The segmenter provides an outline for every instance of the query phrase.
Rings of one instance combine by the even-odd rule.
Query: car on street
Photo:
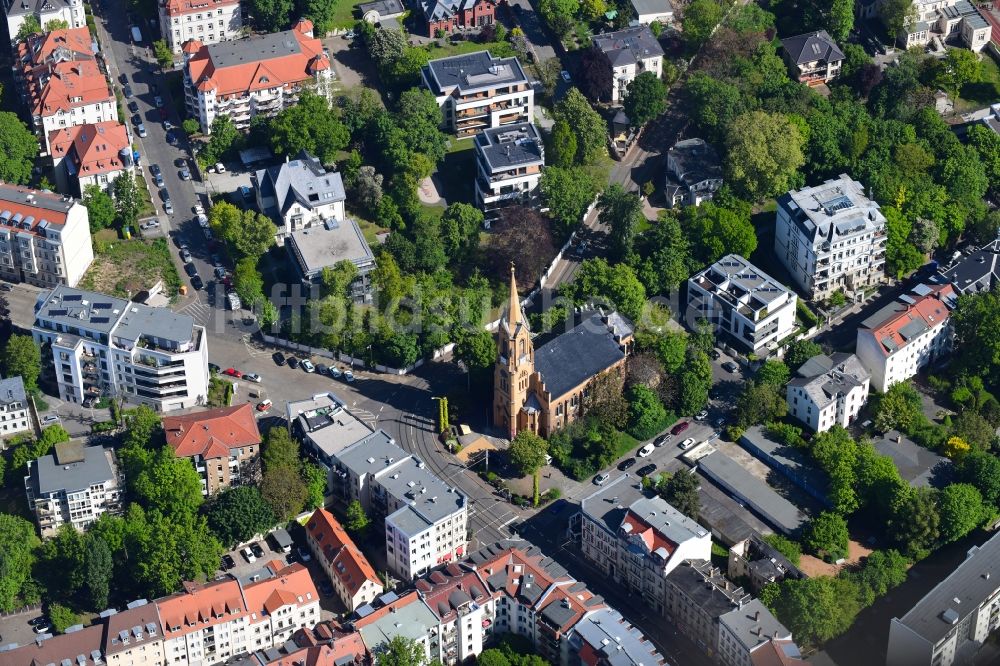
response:
[[[228,570],[234,568],[236,565],[236,563],[232,556],[228,554],[225,554],[222,559],[222,570]]]
[[[242,185],[244,186],[240,186],[239,190],[242,196],[246,200],[250,200],[252,196],[252,192],[248,186]]]
[[[301,547],[298,547],[296,552],[301,561],[305,563],[310,562],[312,558],[311,554],[309,550]]]
[[[33,626],[33,630],[35,634],[49,634],[53,633],[53,629],[51,625],[47,621],[45,623]]]
[[[256,373],[247,373],[243,375],[243,379],[255,383],[261,383],[262,379],[260,375]]]
[[[147,132],[144,124],[140,122],[137,127],[137,132],[140,138],[143,138],[147,137]]]
[[[597,486],[602,486],[608,481],[610,477],[610,473],[606,472],[601,472],[594,477],[593,481]]]
[[[257,559],[256,557],[249,547],[244,547],[241,552],[242,556],[245,558],[248,563],[254,563]]]
[[[188,276],[191,277],[198,274],[197,267],[192,263],[185,263],[184,269]]]
[[[180,249],[180,257],[184,263],[188,264],[192,262],[193,258],[189,250],[185,247]]]
[[[224,370],[222,374],[223,374],[237,378],[243,378],[243,372],[231,367]]]
[[[187,181],[191,180],[191,175],[190,171],[186,168],[182,168],[179,172],[179,176],[183,181]]]
[[[680,445],[680,449],[684,451],[688,450],[694,445],[696,440],[693,438],[686,438]]]
[[[302,368],[306,373],[311,373],[315,372],[315,367],[311,361],[307,359],[301,361]]]
[[[710,355],[713,360],[717,360],[721,357],[721,353],[718,349],[714,348],[710,351]]]
[[[167,144],[172,144],[176,143],[176,136],[173,130],[167,130],[165,137]]]
[[[646,477],[652,475],[656,471],[657,467],[655,464],[649,464],[639,468],[636,472],[638,476],[642,477]]]
[[[664,434],[657,437],[654,441],[654,446],[659,447],[664,444],[672,438],[672,435],[668,434]]]
[[[13,285],[9,283],[3,283],[1,284],[0,285],[0,291],[9,292],[13,290]]]
[[[676,436],[685,431],[689,427],[690,423],[686,421],[682,421],[674,426],[671,430],[671,434]]]
[[[695,417],[695,419],[700,421],[706,419],[708,415],[708,411],[706,410],[701,410]]]
[[[733,361],[728,361],[723,363],[721,367],[730,373],[734,373],[738,372],[739,368],[738,364]]]
[[[140,115],[139,114],[135,114],[131,117],[131,121],[134,126],[137,126],[143,123]]]
[[[226,169],[223,163],[219,162],[214,165],[214,167],[217,173],[225,173]]]
[[[328,370],[328,374],[333,378],[337,379],[341,378],[343,374],[341,370],[335,366],[331,365]]]
[[[200,227],[204,228],[208,228],[210,225],[209,221],[206,215],[202,214],[197,214],[195,219]]]
[[[353,371],[349,369],[344,371],[343,376],[344,380],[350,383],[355,382],[355,377]]]
[[[164,201],[163,206],[165,213],[169,215],[172,215],[174,211],[171,200],[168,199]]]
[[[200,204],[196,204],[192,209],[193,213],[197,215],[204,215],[205,211],[204,207]]]
[[[145,222],[140,225],[140,229],[145,230],[156,228],[160,226],[160,222],[154,219],[153,220],[149,220]]]
[[[281,366],[285,365],[286,361],[284,354],[280,352],[276,352],[272,355],[272,359],[276,365]]]
[[[217,266],[213,269],[213,273],[218,280],[223,280],[226,276],[226,270],[222,267]]]
[[[157,173],[153,175],[153,180],[154,184],[158,187],[164,187],[164,180],[161,173]]]
[[[205,226],[202,230],[203,234],[206,239],[207,240],[211,241],[214,237],[212,232],[210,228]]]
[[[133,92],[131,86],[127,85],[126,85],[124,86],[123,87],[123,93],[126,98],[130,98],[133,96]]]
[[[568,71],[564,70],[563,69],[560,73],[561,78],[568,83],[572,81],[571,76]]]
[[[157,95],[154,98],[154,104],[157,108],[161,108],[164,106],[164,102],[161,96]]]
[[[316,370],[317,374],[324,375],[329,375],[329,367],[325,364],[321,363],[316,365]]]
[[[121,73],[119,77],[119,81],[124,85],[129,84],[129,79],[127,75],[127,73]]]
[[[49,425],[60,422],[60,416],[50,414],[45,416],[42,420],[42,425]]]
[[[264,551],[262,547],[259,542],[255,542],[249,545],[252,551],[257,558],[264,558]]]
[[[726,421],[725,417],[719,417],[714,423],[714,424],[716,428],[720,428],[724,426],[726,422]]]
[[[638,450],[636,455],[641,458],[647,457],[653,453],[655,449],[654,444],[648,443]]]
[[[128,108],[131,113],[138,113],[139,111],[139,107],[136,101],[133,100],[128,103]]]
[[[619,463],[618,468],[619,471],[626,471],[635,465],[637,462],[635,458],[628,458]]]
[[[291,356],[287,358],[287,364],[289,367],[294,369],[298,367],[300,362],[295,356]]]
[[[161,187],[159,191],[159,195],[162,201],[166,201],[170,199],[169,191],[165,187]]]
[[[204,283],[202,279],[199,275],[196,275],[191,278],[191,282],[193,289],[200,290],[204,287]]]
[[[208,363],[208,367],[211,373],[219,374],[221,372],[221,368],[219,365],[212,363]]]

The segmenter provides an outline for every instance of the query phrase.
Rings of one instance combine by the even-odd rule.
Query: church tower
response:
[[[527,429],[537,432],[539,415],[537,410],[523,409],[529,401],[531,376],[534,372],[534,350],[528,325],[521,310],[512,262],[511,271],[509,301],[505,312],[501,317],[497,331],[498,356],[495,366],[494,389],[494,426],[513,438],[520,430]]]

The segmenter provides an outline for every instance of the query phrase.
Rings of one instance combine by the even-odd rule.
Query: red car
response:
[[[273,403],[270,399],[266,399],[258,404],[256,408],[258,412],[266,412],[271,408]]]
[[[677,435],[685,431],[689,427],[690,423],[686,421],[676,424],[671,430],[671,434]]]
[[[237,378],[243,378],[243,373],[233,368],[228,368],[221,373],[223,374]]]

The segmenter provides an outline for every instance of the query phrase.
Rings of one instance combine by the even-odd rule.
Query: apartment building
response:
[[[952,285],[932,285],[920,284],[863,321],[857,333],[856,354],[865,368],[871,372],[871,387],[884,393],[892,384],[903,381],[917,374],[920,370],[949,352],[951,348],[953,335],[948,319],[957,302],[957,293]]]
[[[727,569],[727,574],[730,579],[745,579],[749,581],[749,588],[752,593],[759,593],[765,585],[778,582],[786,578],[803,579],[805,575],[792,562],[755,532],[749,537],[736,543],[729,549]]]
[[[740,587],[729,581],[718,568],[714,567],[709,559],[693,559],[685,561],[667,575],[665,582],[665,606],[666,614],[682,633],[708,653],[717,654],[719,650],[720,628],[719,617],[749,602],[753,598]]]
[[[93,250],[87,209],[73,198],[18,186],[0,183],[0,278],[9,282],[24,282],[40,287],[51,288],[59,285],[76,286],[93,261]]]
[[[240,40],[206,44],[198,40],[190,40],[183,46],[185,102],[189,116],[198,119],[205,134],[210,133],[212,123],[218,115],[228,115],[238,129],[247,129],[253,117],[272,117],[284,109],[295,104],[302,90],[308,88],[329,99],[331,94],[330,86],[333,76],[329,59],[324,53],[321,41],[313,37],[313,27],[310,21],[302,19],[289,31],[259,35]]]
[[[346,217],[345,210],[346,193],[341,176],[338,172],[328,173],[317,157],[303,150],[293,159],[255,172],[251,178],[255,193],[258,208],[277,222],[276,240],[279,245],[283,245],[287,237],[294,232],[313,227],[321,227],[328,220],[344,221]]]
[[[782,625],[758,599],[754,599],[720,616],[719,623],[718,657],[724,666],[753,666],[755,652],[768,651],[772,641],[779,641],[794,645],[790,631]],[[782,651],[795,659],[801,655],[796,648]]]
[[[667,153],[667,166],[665,180],[665,199],[671,207],[686,205],[699,206],[702,202],[711,200],[715,192],[723,185],[723,172],[720,159],[715,149],[701,138],[691,138],[676,142]]]
[[[961,564],[922,598],[901,618],[893,618],[890,625],[886,662],[887,666],[947,666],[970,663],[989,635],[1000,626],[1000,535],[995,535],[981,545],[972,547]]]
[[[369,303],[373,300],[370,275],[376,267],[375,256],[356,220],[349,218],[343,220],[325,219],[322,224],[290,233],[285,242],[285,246],[296,270],[303,283],[320,283],[325,270],[335,268],[342,260],[355,265],[356,277],[349,286],[352,300],[358,303]]]
[[[328,577],[337,596],[349,611],[354,611],[365,604],[369,604],[384,591],[382,582],[371,565],[335,517],[324,508],[318,508],[306,523],[306,540],[314,556]]]
[[[430,662],[432,658],[431,644],[433,644],[438,623],[434,614],[414,589],[399,596],[394,593],[387,593],[383,598],[383,605],[377,609],[365,607],[358,610],[359,618],[353,622],[354,629],[360,634],[366,648],[366,656],[371,660],[395,637],[400,636],[414,641],[423,648],[426,662]]]
[[[107,121],[102,123],[81,125],[55,130],[49,135],[50,154],[58,190],[80,197],[88,186],[95,185],[107,193],[118,176],[134,173],[133,149],[125,125],[115,121]]]
[[[958,294],[972,294],[991,291],[1000,281],[1000,238],[974,250],[941,268],[935,278],[936,283],[950,283]]]
[[[836,353],[831,356],[821,355],[814,356],[801,366],[785,388],[789,414],[814,432],[824,432],[837,425],[847,428],[854,420],[866,402],[868,397],[871,374],[854,354]]]
[[[606,664],[618,664],[622,666],[662,666],[666,662],[652,644],[640,631],[625,620],[619,611],[611,608],[602,608],[588,614],[579,620],[573,628],[568,638],[570,658],[583,666],[602,666]]]
[[[113,451],[99,446],[85,446],[81,440],[56,444],[54,453],[28,462],[28,474],[23,478],[29,508],[35,516],[43,539],[54,537],[62,525],[69,524],[79,531],[83,531],[105,513],[116,515],[122,512],[121,497],[125,481]]]
[[[36,305],[32,336],[42,350],[44,372],[53,373],[61,400],[78,404],[104,396],[118,396],[134,404],[146,404],[161,412],[194,407],[204,403],[208,390],[207,338],[203,327],[196,325],[191,317],[98,293],[58,286],[39,299]]]
[[[166,663],[184,666],[193,666],[223,662],[247,652],[252,641],[249,629],[250,615],[238,579],[222,578],[204,583],[184,582],[182,591],[155,601],[164,633],[164,652]]]
[[[53,21],[64,22],[71,28],[86,28],[86,19],[83,0],[3,0],[3,8],[5,13],[9,37],[13,43],[20,30],[23,23],[31,17],[35,18],[44,31]]]
[[[917,46],[925,46],[932,42],[941,45],[945,42],[963,46],[975,52],[980,52],[991,40],[992,28],[990,23],[977,8],[966,0],[912,0],[912,18],[896,36],[897,42],[906,48]],[[864,18],[879,18],[886,0],[874,0],[860,5],[857,13]]]
[[[249,620],[247,631],[247,650],[252,651],[269,649],[290,639],[294,633],[300,629],[313,626],[320,621],[319,595],[308,570],[301,562],[285,566],[277,559],[268,563],[261,569],[244,576],[240,580]]]
[[[845,174],[818,185],[789,192],[778,199],[775,235],[775,253],[789,272],[796,285],[812,299],[823,299],[838,291],[853,292],[883,282],[885,269],[886,221],[877,203],[865,196],[863,186]]]
[[[472,53],[432,60],[422,70],[423,83],[434,95],[443,111],[443,128],[461,138],[470,138],[487,129],[533,122],[534,89],[517,58],[495,58],[486,50]]]
[[[212,496],[229,487],[253,483],[260,477],[260,455],[262,438],[258,428],[253,407],[249,402],[232,407],[224,407],[181,415],[164,417],[162,423],[167,445],[171,446],[177,458],[188,458],[199,473],[203,495]]]
[[[432,571],[416,581],[415,586],[420,598],[435,616],[438,625],[431,632],[430,650],[432,659],[436,659],[446,666],[467,662],[480,654],[493,635],[493,622],[495,618],[496,602],[490,592],[489,587],[476,570],[458,563],[451,563],[442,568]]]
[[[294,633],[292,638],[273,648],[254,652],[244,659],[237,662],[237,666],[300,666],[306,664],[310,666],[363,666],[365,662],[366,648],[360,634],[353,630],[347,631],[335,621],[324,621],[310,628],[303,628]]]
[[[783,56],[793,79],[810,86],[815,86],[828,83],[839,75],[845,56],[836,43],[825,29],[813,32],[786,38],[781,40]]]
[[[75,625],[68,628],[63,634],[33,641],[21,646],[8,644],[0,648],[0,661],[7,666],[36,666],[40,664],[62,664],[71,663],[75,666],[165,666],[163,632],[155,605],[144,599],[129,602],[124,610],[107,609],[89,626]]]
[[[195,40],[205,44],[212,44],[241,37],[243,24],[239,0],[159,0],[158,5],[159,22],[162,38],[175,54],[180,53],[184,44],[190,40]]]
[[[534,124],[529,123],[486,129],[474,138],[477,170],[475,181],[476,205],[488,215],[506,205],[519,204],[533,207],[538,195],[538,188],[544,164],[544,149],[542,140]]]
[[[644,495],[639,477],[624,475],[595,492],[581,502],[580,518],[581,549],[584,556],[605,575],[661,614],[666,612],[666,600],[664,596],[664,578],[686,559],[711,559],[711,536],[709,532],[659,497],[648,498]]]
[[[611,100],[612,104],[621,104],[627,93],[629,84],[642,72],[653,72],[657,78],[661,78],[664,52],[648,25],[638,25],[621,30],[593,36],[592,43],[594,47],[603,53],[612,74]]]
[[[29,408],[29,401],[21,376],[0,379],[0,451],[4,448],[4,440],[9,437],[32,429],[32,423]]]
[[[703,318],[728,342],[744,351],[765,356],[794,331],[797,297],[795,293],[756,267],[743,257],[731,253],[689,279],[687,318],[689,325],[694,325]]]

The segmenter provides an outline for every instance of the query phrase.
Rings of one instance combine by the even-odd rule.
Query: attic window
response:
[[[259,83],[269,83],[269,78],[266,76],[261,76],[259,80]]]

